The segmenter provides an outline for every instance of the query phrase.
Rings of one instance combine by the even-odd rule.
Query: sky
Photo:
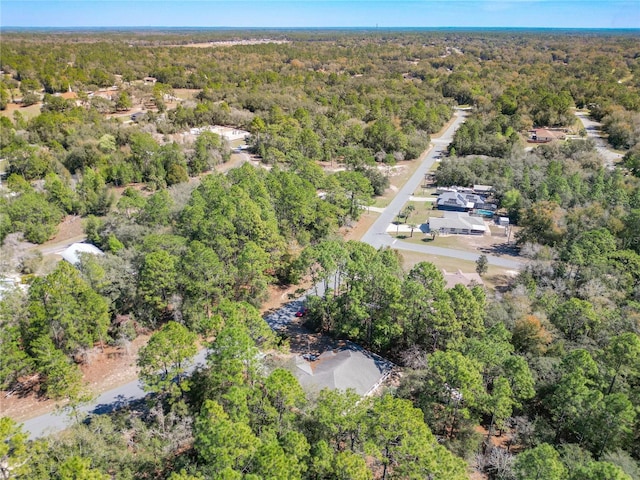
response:
[[[240,27],[266,28],[281,27],[446,27],[601,28],[640,28],[640,0],[395,0],[300,0],[296,1],[278,0],[197,0],[183,1],[151,0],[0,0],[0,27]]]

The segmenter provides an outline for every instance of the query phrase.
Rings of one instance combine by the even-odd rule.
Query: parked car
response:
[[[297,317],[301,317],[305,316],[308,312],[308,308],[304,307],[303,307],[295,313],[296,318]]]

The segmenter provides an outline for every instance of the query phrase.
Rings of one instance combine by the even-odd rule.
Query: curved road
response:
[[[440,137],[432,140],[433,146],[424,155],[422,162],[415,172],[404,185],[366,233],[362,236],[360,240],[375,247],[388,246],[396,249],[473,261],[477,260],[480,254],[466,251],[426,245],[421,245],[392,238],[386,231],[389,226],[408,200],[420,186],[425,174],[429,172],[436,159],[446,152],[446,147],[451,143],[454,133],[466,119],[467,115],[466,111],[457,109],[455,113],[456,118]],[[525,264],[515,260],[493,256],[487,256],[488,264],[511,269],[519,269]]]

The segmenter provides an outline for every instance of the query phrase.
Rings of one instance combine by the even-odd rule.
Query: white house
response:
[[[429,231],[434,231],[445,234],[483,235],[490,230],[481,217],[471,216],[467,213],[459,212],[444,212],[444,218],[431,217],[428,221]]]

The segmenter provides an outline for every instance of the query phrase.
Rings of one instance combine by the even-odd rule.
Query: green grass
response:
[[[41,113],[40,110],[42,103],[38,103],[27,107],[21,107],[17,109],[9,110],[4,110],[0,111],[0,115],[5,116],[13,120],[13,111],[19,111],[22,115],[25,120],[29,120],[37,116]]]
[[[190,100],[194,99],[196,94],[197,94],[202,90],[196,89],[181,89],[177,88],[175,89],[174,90],[174,96],[183,100]]]

